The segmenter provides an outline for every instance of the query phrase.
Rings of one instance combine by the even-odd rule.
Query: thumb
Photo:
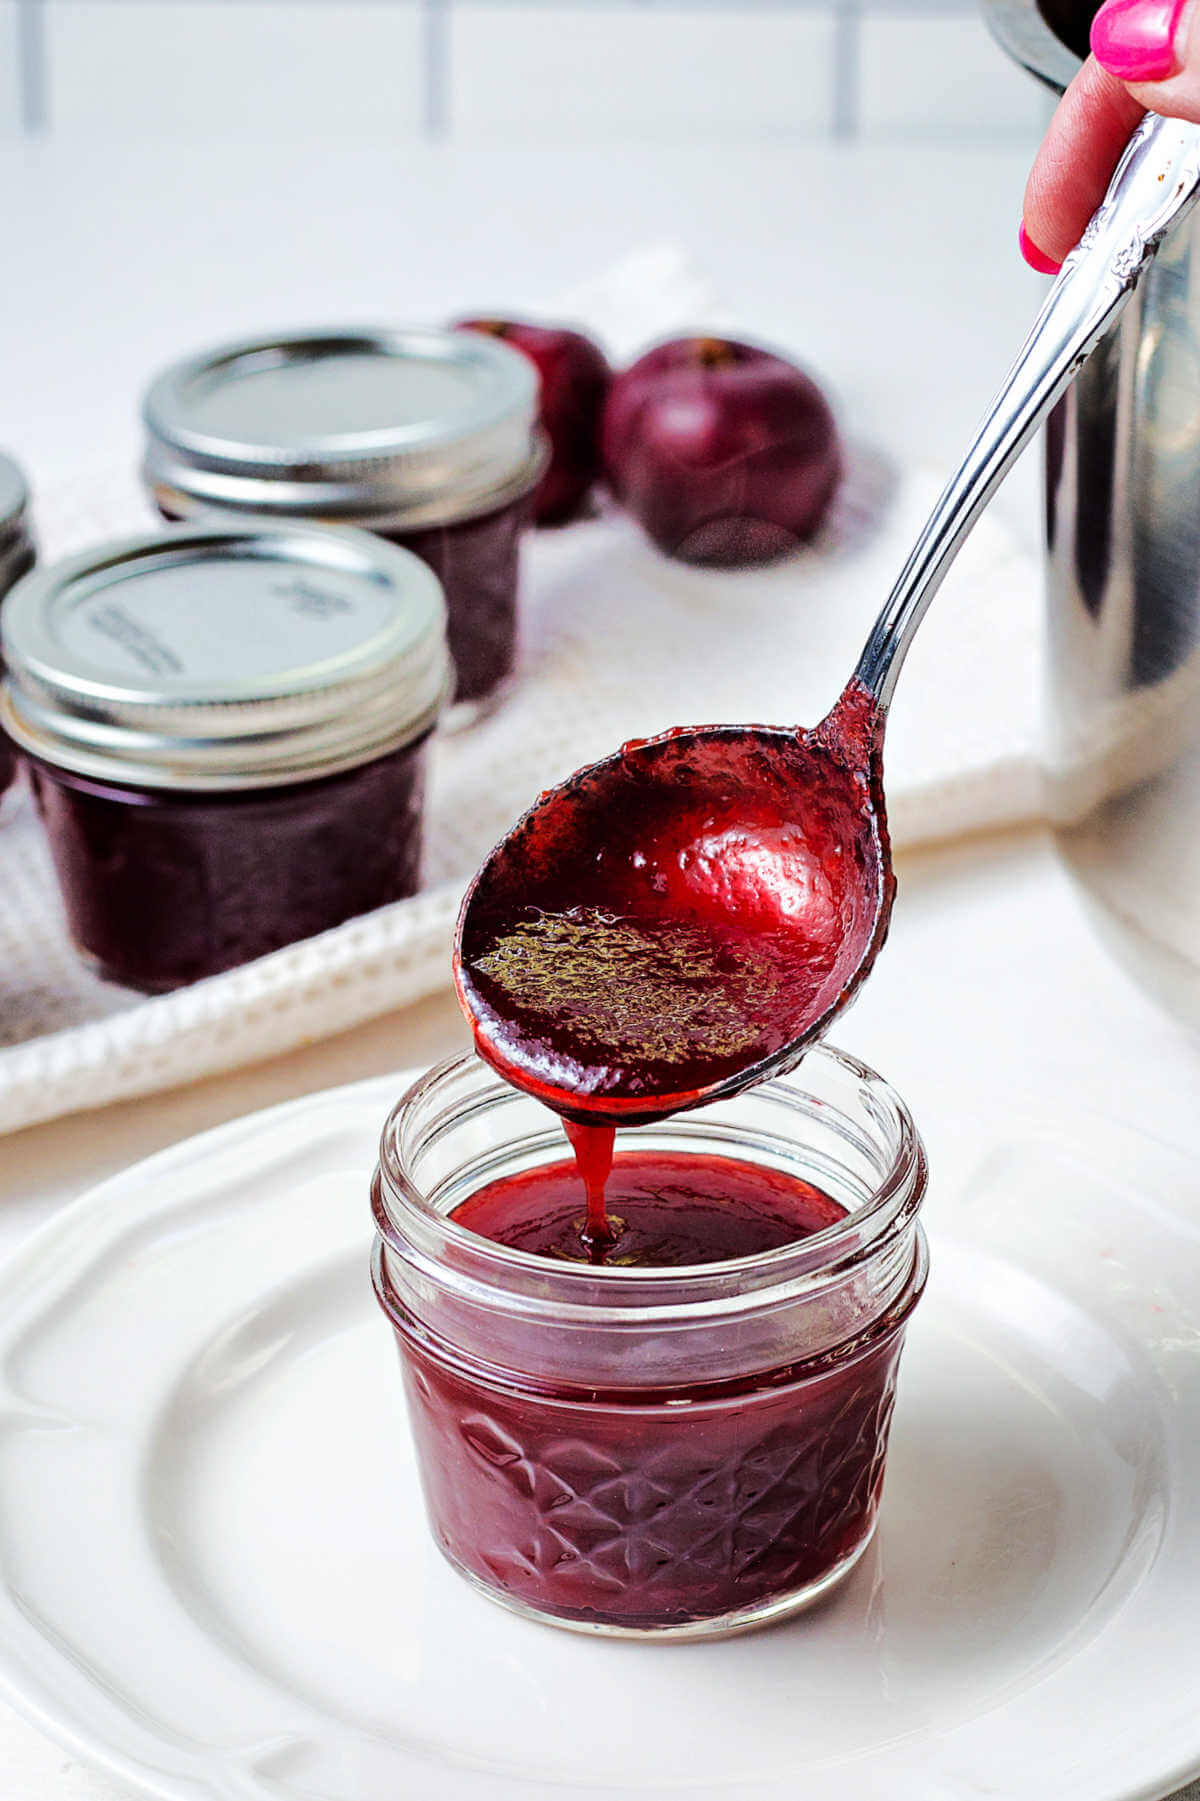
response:
[[[1122,82],[1142,108],[1164,115],[1200,122],[1200,7],[1195,0],[1107,0],[1093,20],[1090,46],[1099,65]]]

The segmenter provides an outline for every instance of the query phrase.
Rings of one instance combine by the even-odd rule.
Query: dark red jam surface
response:
[[[849,694],[816,733],[733,727],[666,735],[583,771],[528,813],[485,865],[464,908],[455,971],[481,1054],[508,1079],[570,1117],[666,1114],[797,1044],[859,983],[883,937],[891,898],[878,759],[878,718],[862,690]]]
[[[841,1220],[846,1211],[830,1197],[791,1174],[746,1161],[688,1154],[633,1150],[616,1154],[603,1190],[607,1231],[590,1233],[584,1185],[574,1159],[542,1166],[483,1188],[455,1210],[454,1220],[483,1237],[519,1250],[552,1258],[628,1267],[683,1267],[751,1256],[792,1243]],[[601,1246],[589,1254],[597,1235]]]
[[[531,497],[523,497],[498,510],[473,518],[411,532],[387,532],[388,539],[418,555],[439,578],[446,598],[448,641],[456,672],[455,701],[477,701],[487,697],[511,674],[516,657],[519,543],[529,515]]]
[[[511,1382],[453,1363],[398,1331],[423,1482],[435,1536],[453,1561],[513,1601],[569,1621],[639,1629],[674,1627],[744,1615],[799,1594],[843,1564],[866,1541],[877,1511],[904,1319],[915,1297],[910,1293],[890,1316],[833,1353],[714,1384],[616,1390]],[[621,1152],[610,1181],[610,1217],[621,1223],[605,1262],[674,1267],[756,1252],[794,1241],[843,1217],[839,1204],[796,1178],[747,1163],[695,1155]],[[587,1257],[579,1238],[585,1199],[574,1166],[567,1161],[482,1190],[456,1210],[455,1220],[505,1244],[557,1258]]]
[[[334,776],[281,787],[204,794],[145,790],[102,783],[31,759],[31,773],[74,940],[106,979],[146,991],[163,991],[228,969],[416,891],[420,869],[425,751],[424,739]]]

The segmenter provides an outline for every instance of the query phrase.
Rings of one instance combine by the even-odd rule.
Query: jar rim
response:
[[[763,1099],[794,1103],[813,1098],[801,1082],[805,1066],[836,1070],[864,1085],[895,1131],[895,1148],[870,1197],[838,1221],[802,1239],[752,1255],[703,1264],[672,1267],[610,1267],[559,1262],[486,1239],[436,1209],[407,1170],[398,1135],[404,1118],[421,1102],[474,1067],[487,1072],[490,1096],[530,1099],[491,1072],[472,1051],[443,1060],[410,1085],[393,1108],[383,1128],[372,1202],[378,1236],[390,1250],[410,1260],[440,1262],[439,1249],[452,1251],[460,1271],[474,1286],[531,1284],[524,1303],[567,1316],[645,1319],[648,1302],[661,1320],[677,1308],[693,1313],[698,1305],[774,1303],[780,1289],[838,1278],[910,1228],[924,1195],[927,1178],[926,1151],[908,1108],[893,1086],[861,1060],[825,1043],[810,1048],[796,1073],[759,1084],[748,1093]],[[735,1104],[737,1097],[670,1117],[680,1132],[702,1134],[712,1113]]]
[[[186,470],[148,448],[142,466],[143,484],[169,519],[196,524],[233,517],[299,521],[322,527],[345,527],[372,532],[383,537],[405,537],[425,531],[469,525],[523,501],[536,490],[551,461],[550,441],[539,425],[532,431],[528,456],[506,479],[454,486],[448,483],[435,492],[407,500],[393,491],[346,482],[301,482],[194,467]]]
[[[538,1394],[551,1399],[560,1415],[592,1412],[601,1393],[631,1413],[659,1411],[677,1383],[646,1380],[632,1384],[612,1380],[600,1386],[593,1380],[573,1380],[562,1374],[551,1375],[495,1361],[446,1338],[398,1302],[384,1258],[385,1242],[376,1236],[371,1257],[371,1281],[377,1300],[395,1331],[409,1346],[456,1375],[465,1372],[514,1397]],[[881,1311],[867,1315],[861,1330],[789,1359],[784,1366],[788,1378],[759,1391],[776,1395],[806,1384],[829,1368],[844,1368],[872,1356],[882,1342],[904,1329],[927,1284],[930,1258],[924,1231],[914,1226],[911,1257],[894,1292],[888,1292]],[[711,1408],[728,1408],[731,1395],[745,1395],[748,1378],[764,1372],[755,1367],[747,1367],[707,1379],[692,1373],[687,1378],[689,1418]],[[675,1321],[669,1312],[657,1308],[648,1322],[651,1331],[669,1330]],[[639,1326],[647,1324],[647,1309],[606,1316],[603,1324],[635,1317]],[[693,1318],[701,1309],[673,1309],[675,1316]],[[765,1366],[774,1373],[781,1367],[776,1363]]]

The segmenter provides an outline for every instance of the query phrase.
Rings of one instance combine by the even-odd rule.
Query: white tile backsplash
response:
[[[868,138],[944,139],[1020,137],[1035,141],[1045,123],[1045,94],[1037,82],[1007,59],[977,15],[961,16],[934,11],[864,15],[860,28],[859,110],[861,134]]]
[[[416,0],[46,0],[49,124],[54,131],[311,137],[413,136],[422,128],[424,89],[422,14]]]
[[[19,134],[22,128],[20,43],[20,24],[16,0],[0,0],[0,142]]]
[[[453,134],[509,138],[657,138],[695,134],[708,137],[827,134],[833,115],[833,11],[769,8],[749,10],[597,4],[569,6],[455,3],[451,22],[450,123]]]
[[[978,0],[0,0],[0,139],[40,128],[67,135],[289,136],[401,140],[418,134],[496,140],[716,140],[824,136],[971,142],[1036,138],[1049,116],[1046,98],[993,44],[978,15]]]

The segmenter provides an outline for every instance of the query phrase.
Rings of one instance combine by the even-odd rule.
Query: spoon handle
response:
[[[1191,208],[1200,192],[1200,126],[1147,113],[1129,141],[1105,197],[1054,282],[1026,340],[959,467],[946,486],[875,623],[856,670],[857,680],[886,708],[915,632],[967,534],[1025,445],[1098,341],[1117,319],[1167,231]]]

